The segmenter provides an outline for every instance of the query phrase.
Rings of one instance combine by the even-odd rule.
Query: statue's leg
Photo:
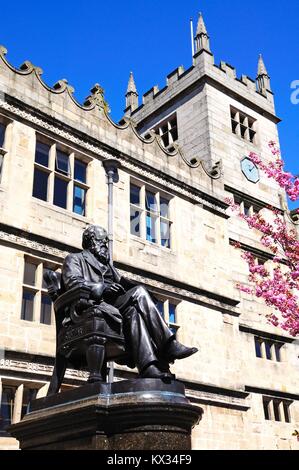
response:
[[[62,383],[64,376],[67,364],[67,362],[66,358],[58,353],[56,355],[54,367],[49,387],[48,391],[47,396],[52,395],[58,392]]]
[[[122,311],[124,324],[124,332],[126,340],[128,343],[128,347],[136,365],[140,373],[149,365],[157,362],[157,358],[155,354],[152,342],[149,333],[142,317],[134,306],[129,306]]]
[[[148,291],[143,286],[138,286],[131,289],[124,295],[118,298],[115,305],[121,312],[131,306],[135,306],[140,316],[141,316],[150,336],[154,343],[158,352],[162,351],[165,346],[170,340],[174,338],[174,335],[160,314]]]
[[[103,366],[105,355],[105,348],[104,344],[92,343],[87,346],[86,353],[86,357],[88,369],[90,374],[88,380],[89,383],[100,382],[104,382],[106,378],[102,374],[103,370]]]

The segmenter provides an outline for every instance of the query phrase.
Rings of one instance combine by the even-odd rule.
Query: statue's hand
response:
[[[105,290],[104,292],[108,294],[115,294],[120,295],[125,293],[125,290],[120,284],[116,283],[112,283],[114,284],[110,284],[106,285]]]

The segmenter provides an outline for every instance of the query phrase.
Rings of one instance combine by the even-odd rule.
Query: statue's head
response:
[[[109,262],[108,237],[107,231],[102,227],[95,225],[90,225],[84,230],[82,239],[82,243],[83,249],[91,251],[93,254],[101,263],[106,264]]]

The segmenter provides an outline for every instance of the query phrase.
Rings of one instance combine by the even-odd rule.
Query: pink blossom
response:
[[[226,200],[234,213],[246,222],[249,228],[260,231],[260,240],[262,244],[273,256],[274,269],[270,272],[262,265],[257,265],[254,257],[251,252],[243,251],[242,256],[248,266],[250,287],[238,283],[236,287],[242,292],[255,294],[257,298],[263,298],[266,304],[274,310],[267,318],[274,326],[278,326],[294,336],[299,335],[299,301],[298,297],[299,283],[299,241],[295,230],[289,230],[282,216],[278,210],[271,207],[267,208],[272,211],[273,219],[271,223],[266,221],[260,213],[256,213],[250,216],[243,214],[238,205],[231,199]],[[299,178],[283,170],[284,165],[275,142],[270,142],[269,146],[275,160],[265,164],[257,154],[251,153],[249,158],[270,178],[274,179],[287,193],[292,201],[299,199]],[[235,243],[236,248],[241,248],[240,243]]]

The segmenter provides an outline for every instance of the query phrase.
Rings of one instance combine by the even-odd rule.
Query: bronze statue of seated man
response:
[[[172,378],[168,365],[175,360],[187,357],[197,352],[197,348],[187,347],[177,341],[174,334],[169,328],[159,312],[151,296],[144,287],[135,285],[120,275],[111,263],[109,257],[107,232],[101,226],[89,225],[83,234],[83,252],[70,254],[65,259],[62,270],[62,289],[67,291],[78,285],[86,285],[90,290],[89,303],[95,307],[103,302],[114,307],[113,311],[117,310],[119,313],[114,320],[123,322],[123,331],[127,348],[132,360],[128,365],[137,367],[141,378]]]

